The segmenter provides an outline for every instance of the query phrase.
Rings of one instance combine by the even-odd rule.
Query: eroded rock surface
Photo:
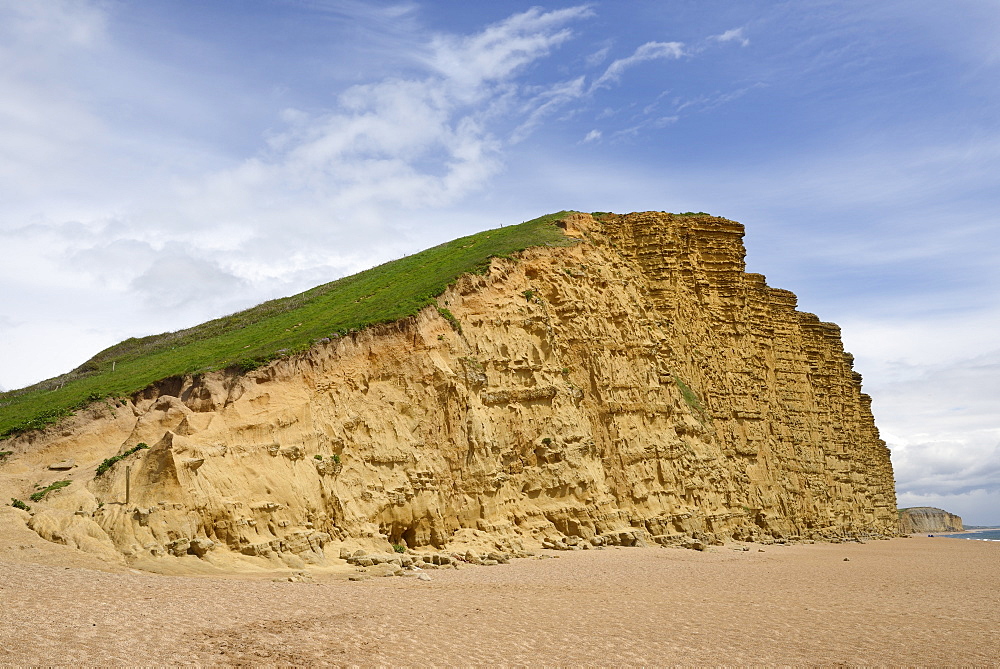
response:
[[[112,545],[128,560],[185,556],[209,560],[226,553],[283,563],[293,568],[331,558],[331,545],[392,553],[392,544],[428,550],[488,544],[510,553],[541,546],[661,545],[710,545],[726,539],[808,539],[896,534],[898,527],[891,462],[836,326],[797,310],[793,293],[768,287],[762,275],[744,273],[743,226],[725,219],[650,212],[620,216],[575,215],[565,222],[566,233],[581,239],[573,248],[533,248],[516,259],[496,259],[486,276],[465,276],[438,301],[456,317],[460,331],[430,308],[404,321],[321,343],[308,352],[241,376],[218,374],[168,380],[112,407],[103,405],[56,428],[17,438],[4,487],[13,496],[53,461],[72,457],[79,466],[61,475],[75,481],[37,506],[84,514],[70,521],[54,516],[43,524],[47,536],[71,535],[79,547]],[[95,465],[142,442],[148,445],[95,478]]]

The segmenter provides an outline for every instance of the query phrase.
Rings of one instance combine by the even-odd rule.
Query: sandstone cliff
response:
[[[961,517],[935,507],[912,507],[899,510],[900,534],[960,531],[964,530]]]
[[[241,376],[218,373],[164,381],[119,403],[100,404],[57,427],[8,441],[13,454],[0,470],[4,496],[25,498],[35,484],[72,480],[20,516],[44,537],[127,562],[154,557],[239,555],[292,565],[322,561],[334,545],[437,547],[479,540],[507,550],[553,542],[682,544],[694,537],[702,541],[894,535],[898,529],[891,464],[837,326],[797,310],[793,293],[768,287],[762,275],[744,273],[743,227],[727,219],[650,212],[620,216],[572,215],[561,225],[581,242],[568,248],[532,248],[515,259],[495,259],[487,275],[466,275],[438,300],[454,322],[430,308],[407,320],[358,332]],[[97,463],[142,443],[149,444],[95,477]],[[44,468],[68,457],[78,466],[58,473]]]

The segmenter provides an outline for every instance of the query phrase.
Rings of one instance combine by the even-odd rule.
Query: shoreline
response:
[[[995,532],[1000,533],[1000,527],[994,528],[979,528],[954,531],[948,530],[934,533],[924,532],[911,534],[910,537],[941,538],[957,538],[952,535],[970,535],[987,532]]]
[[[88,568],[0,561],[0,593],[5,621],[0,628],[0,664],[297,664],[308,665],[435,664],[496,665],[523,664],[851,664],[994,664],[1000,656],[1000,612],[994,604],[1000,581],[996,548],[977,541],[937,542],[924,536],[864,543],[769,545],[746,551],[736,547],[714,547],[704,552],[679,549],[633,548],[564,552],[545,551],[547,559],[517,559],[506,565],[429,571],[430,582],[411,578],[373,578],[358,582],[293,583],[98,571]]]

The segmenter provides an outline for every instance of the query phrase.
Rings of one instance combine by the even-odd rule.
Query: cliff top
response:
[[[47,426],[94,401],[107,397],[124,397],[166,378],[223,369],[245,372],[275,359],[303,351],[324,338],[339,336],[357,329],[412,316],[444,292],[459,276],[488,269],[491,258],[507,256],[534,246],[575,244],[556,224],[572,212],[562,211],[525,222],[467,236],[288,297],[278,299],[187,329],[139,338],[130,338],[101,352],[70,372],[23,389],[0,393],[0,439]]]

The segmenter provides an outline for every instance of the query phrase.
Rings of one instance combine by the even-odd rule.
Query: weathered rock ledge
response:
[[[342,337],[243,376],[216,374],[169,380],[116,404],[98,404],[63,425],[10,441],[14,453],[0,470],[0,486],[14,498],[59,478],[73,481],[34,506],[29,525],[44,537],[119,560],[218,558],[223,555],[295,568],[333,558],[330,548],[391,552],[393,546],[446,548],[486,545],[503,554],[547,546],[717,543],[726,540],[808,540],[895,535],[899,530],[890,460],[836,326],[797,310],[793,293],[768,287],[763,276],[744,273],[743,227],[727,219],[648,212],[618,216],[575,215],[565,221],[566,233],[581,239],[574,247],[530,249],[515,260],[497,259],[486,276],[465,276],[438,301],[457,318],[458,329],[430,308],[404,321]],[[95,477],[97,464],[142,442],[149,444]],[[71,458],[76,466],[56,472],[45,468]]]

